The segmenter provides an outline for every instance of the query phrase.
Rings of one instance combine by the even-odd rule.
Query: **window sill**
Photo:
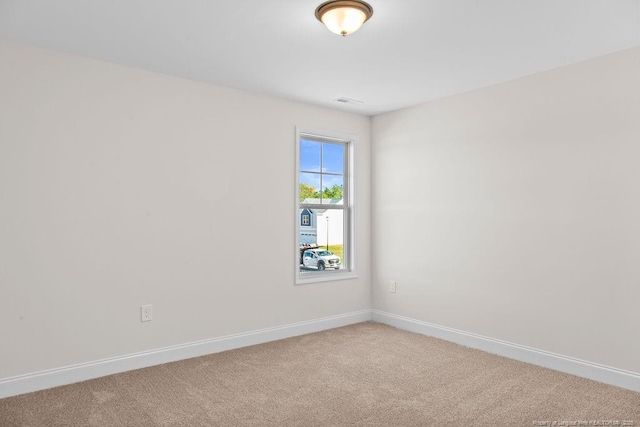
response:
[[[340,281],[341,280],[357,279],[358,277],[357,273],[352,271],[344,272],[328,272],[324,271],[326,272],[318,273],[313,272],[305,273],[303,277],[298,273],[295,284],[300,285],[322,282]]]

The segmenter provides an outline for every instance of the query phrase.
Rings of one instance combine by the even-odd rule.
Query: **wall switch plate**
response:
[[[152,305],[142,305],[141,308],[141,322],[145,322],[153,320],[152,319]]]
[[[390,281],[390,292],[392,293],[396,293],[397,288],[397,284],[396,281]]]

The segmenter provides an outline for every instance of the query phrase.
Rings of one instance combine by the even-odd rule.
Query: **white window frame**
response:
[[[353,135],[305,129],[296,128],[295,149],[296,166],[295,185],[295,258],[295,281],[296,285],[340,280],[353,279],[358,277],[356,269],[356,251],[355,214],[356,210],[355,197],[356,192],[355,169],[356,139]],[[344,143],[346,148],[345,152],[347,156],[343,178],[344,185],[343,198],[344,208],[339,209],[345,211],[343,229],[344,227],[344,251],[343,268],[338,270],[310,271],[300,272],[300,240],[301,224],[299,219],[300,211],[300,141],[305,138],[309,138],[322,141]],[[328,206],[319,206],[324,210]]]

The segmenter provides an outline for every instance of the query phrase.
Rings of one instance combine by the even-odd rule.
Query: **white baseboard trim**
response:
[[[640,392],[640,374],[601,365],[582,360],[524,346],[463,331],[397,315],[377,310],[372,310],[372,321],[381,323],[412,332],[441,339],[509,358],[563,372],[638,392]]]
[[[128,371],[278,340],[368,321],[372,320],[405,330],[445,340],[498,355],[635,391],[640,393],[640,374],[601,365],[586,361],[446,327],[377,310],[364,310],[350,313],[227,336],[112,358],[4,379],[0,379],[0,399]]]
[[[259,330],[174,346],[71,366],[3,379],[0,379],[0,399],[8,397],[92,379],[104,376],[205,355],[293,337],[371,320],[371,311],[370,309],[350,313]]]

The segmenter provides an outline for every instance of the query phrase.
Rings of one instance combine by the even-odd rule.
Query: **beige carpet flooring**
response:
[[[500,357],[375,323],[364,323],[318,333],[139,370],[0,400],[0,426],[516,426],[557,425],[640,425],[640,394]]]

